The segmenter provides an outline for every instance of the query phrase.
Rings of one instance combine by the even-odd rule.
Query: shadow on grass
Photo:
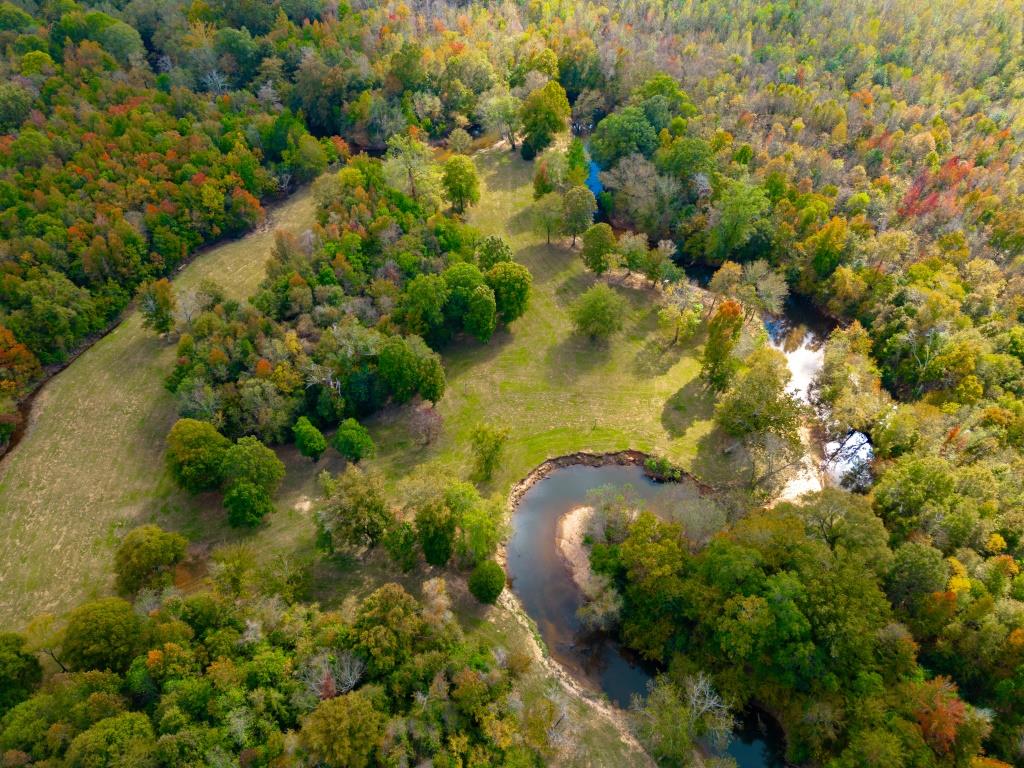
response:
[[[638,375],[645,376],[660,376],[668,372],[683,357],[684,347],[679,344],[672,344],[655,336],[647,339],[634,357],[633,368]]]
[[[591,287],[597,282],[595,277],[591,273],[585,272],[580,272],[564,278],[562,282],[555,290],[555,298],[558,303],[564,306],[570,306],[580,295]]]
[[[508,218],[506,224],[506,230],[511,234],[519,234],[527,232],[532,229],[532,215],[529,207],[525,207],[515,213]]]
[[[535,285],[546,284],[559,275],[569,266],[576,255],[569,250],[559,247],[556,243],[548,244],[544,241],[521,248],[515,254],[515,260],[530,269]]]
[[[704,389],[703,382],[700,378],[694,377],[668,399],[663,407],[661,418],[662,425],[672,437],[677,438],[685,434],[692,424],[696,421],[710,418],[714,410],[714,398],[712,393]]]
[[[547,379],[553,383],[568,383],[602,365],[610,359],[612,350],[610,342],[594,340],[576,333],[573,333],[547,350],[546,357]]]
[[[696,475],[720,491],[743,495],[751,475],[750,461],[741,443],[727,434],[716,425],[713,429],[698,440],[696,454],[691,466]]]
[[[503,352],[508,345],[513,341],[514,335],[505,325],[497,328],[488,343],[483,343],[468,335],[460,334],[453,341],[442,348],[441,352],[449,382],[475,366],[489,363]]]

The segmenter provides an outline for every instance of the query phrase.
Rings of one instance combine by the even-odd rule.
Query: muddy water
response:
[[[632,486],[636,496],[656,512],[678,496],[678,486],[656,484],[645,477],[640,467],[611,465],[602,467],[574,466],[558,469],[532,486],[521,498],[513,515],[513,532],[507,547],[507,566],[512,588],[537,626],[552,656],[579,680],[594,690],[603,692],[620,707],[628,706],[633,695],[643,695],[648,682],[657,671],[655,667],[644,663],[612,637],[605,635],[585,635],[576,614],[584,598],[572,578],[557,543],[558,522],[569,510],[587,503],[588,492],[604,486]],[[741,717],[728,751],[740,768],[783,768],[783,738],[778,726],[752,712]]]

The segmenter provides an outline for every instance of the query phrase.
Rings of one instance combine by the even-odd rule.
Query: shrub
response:
[[[340,454],[350,461],[357,462],[374,454],[375,446],[368,430],[351,417],[341,422],[333,439],[333,445]]]
[[[244,480],[239,480],[230,486],[224,497],[224,506],[227,511],[228,522],[233,527],[254,527],[260,523],[265,516],[274,510],[273,504],[269,494],[265,489],[251,482]]]
[[[320,430],[311,423],[307,417],[303,416],[298,419],[293,427],[293,432],[297,448],[302,455],[310,458],[314,462],[318,461],[327,447],[326,440]]]
[[[470,576],[468,584],[470,592],[482,603],[491,604],[495,603],[505,586],[505,572],[498,563],[492,560],[486,560],[477,565]]]
[[[115,569],[118,591],[126,595],[136,594],[140,589],[163,586],[170,583],[172,568],[184,558],[187,542],[183,536],[163,530],[155,525],[144,525],[129,532],[122,541],[115,555]]]

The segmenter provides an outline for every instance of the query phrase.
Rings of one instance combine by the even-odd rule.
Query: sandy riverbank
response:
[[[584,546],[584,539],[587,528],[594,512],[593,506],[580,506],[571,510],[560,518],[558,525],[556,541],[561,554],[566,561],[573,580],[580,589],[584,590],[590,579],[591,572],[588,552]]]

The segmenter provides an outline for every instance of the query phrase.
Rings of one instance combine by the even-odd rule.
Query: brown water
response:
[[[530,488],[522,497],[513,515],[513,532],[507,547],[507,566],[512,588],[533,620],[553,657],[580,681],[594,690],[603,692],[618,706],[627,708],[633,695],[643,695],[657,668],[644,662],[610,635],[584,633],[576,612],[585,599],[573,580],[557,543],[557,532],[559,519],[572,509],[587,503],[587,493],[603,486],[630,487],[655,512],[678,496],[679,486],[657,484],[645,477],[640,467],[614,465],[595,467],[577,465],[556,470]],[[728,751],[740,768],[780,768],[784,766],[784,739],[780,729],[769,718],[750,710],[739,718]]]

